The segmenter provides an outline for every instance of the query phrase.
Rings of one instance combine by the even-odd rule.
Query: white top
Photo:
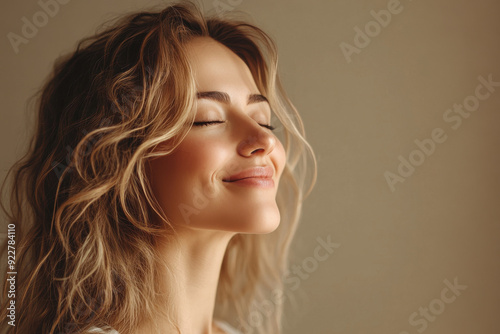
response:
[[[225,334],[243,334],[243,333],[230,325],[226,322],[222,321],[223,320],[214,319],[214,321],[217,325],[219,327],[227,333]]]
[[[217,325],[219,327],[227,334],[243,334],[242,332],[231,326],[231,325],[224,321],[216,319],[214,319],[214,321]],[[103,329],[95,327],[93,327],[87,332],[89,333],[102,334],[119,334],[116,330],[112,329]]]

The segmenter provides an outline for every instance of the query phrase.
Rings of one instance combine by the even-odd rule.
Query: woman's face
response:
[[[279,225],[280,215],[275,199],[279,181],[285,164],[285,153],[281,143],[269,128],[271,117],[270,106],[261,95],[246,64],[228,48],[210,38],[199,36],[188,43],[189,61],[193,68],[198,94],[195,121],[187,136],[171,155],[158,158],[150,161],[150,175],[153,192],[170,221],[176,226],[182,225],[186,227],[249,233],[267,233],[272,231]]]

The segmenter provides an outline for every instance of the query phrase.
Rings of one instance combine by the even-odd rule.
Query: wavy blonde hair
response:
[[[204,16],[195,3],[184,1],[159,10],[132,14],[115,21],[94,35],[81,41],[74,52],[59,59],[38,97],[36,130],[26,155],[9,170],[10,190],[7,194],[9,205],[2,205],[10,224],[15,224],[17,247],[16,327],[7,326],[8,285],[4,287],[2,325],[11,333],[52,333],[85,332],[92,326],[114,328],[122,334],[134,333],[140,321],[154,321],[164,301],[158,297],[159,270],[158,237],[170,233],[175,239],[175,233],[152,194],[146,173],[146,161],[152,157],[171,153],[182,140],[193,122],[196,93],[192,70],[186,56],[186,43],[195,36],[209,37],[228,47],[246,63],[261,93],[267,97],[275,116],[281,124],[287,159],[277,196],[282,219],[278,230],[266,235],[237,235],[231,239],[223,261],[216,299],[216,314],[248,333],[280,333],[284,298],[283,281],[288,263],[289,247],[297,226],[303,199],[315,182],[316,170],[314,155],[304,136],[304,129],[299,114],[286,95],[279,81],[277,47],[268,35],[254,25],[235,19]],[[156,213],[163,217],[160,221],[152,219]]]

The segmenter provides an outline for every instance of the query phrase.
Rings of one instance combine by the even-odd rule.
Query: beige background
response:
[[[500,334],[498,315],[500,309],[500,269],[498,258],[500,252],[499,159],[500,86],[456,130],[442,118],[445,112],[474,93],[480,76],[500,82],[500,3],[495,0],[466,1],[462,0],[401,0],[402,10],[348,63],[340,48],[342,42],[353,44],[356,25],[362,29],[373,19],[370,12],[388,8],[387,0],[327,1],[280,1],[220,0],[250,15],[254,22],[268,32],[278,43],[282,78],[293,102],[302,113],[310,141],[317,153],[319,164],[319,182],[305,206],[302,224],[294,244],[294,263],[304,269],[299,290],[288,291],[300,299],[299,313],[290,313],[286,333],[344,333],[411,334],[422,332],[429,334]],[[2,55],[0,89],[3,105],[0,115],[1,177],[20,154],[26,141],[26,125],[30,123],[26,108],[26,99],[35,92],[57,56],[72,49],[80,38],[92,32],[98,24],[116,14],[160,3],[159,1],[71,0],[15,55],[6,35],[10,32],[20,33],[23,15],[30,18],[41,9],[36,0],[2,1],[0,26]],[[397,173],[400,155],[407,159],[417,147],[414,141],[429,138],[434,128],[442,128],[447,137],[403,183],[397,183],[392,192],[384,176],[385,171]],[[326,238],[341,245],[325,261],[314,259],[317,238]],[[446,280],[452,281],[468,287],[450,303],[439,302]],[[437,315],[430,313],[428,327],[410,324],[409,316],[429,305]],[[206,10],[213,10],[213,0],[203,2]],[[445,299],[454,295],[445,290]],[[414,320],[426,319],[419,315]]]

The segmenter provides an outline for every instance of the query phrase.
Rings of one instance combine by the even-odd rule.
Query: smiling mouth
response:
[[[223,181],[229,184],[240,186],[258,187],[261,188],[274,188],[275,183],[273,179],[272,178],[252,177],[247,177],[249,178],[245,178],[229,181]]]
[[[229,177],[222,180],[223,182],[230,183],[235,183],[240,185],[244,185],[270,187],[274,186],[274,182],[273,178],[274,172],[273,168],[269,166],[260,166],[258,167],[253,167],[234,174]]]
[[[272,179],[272,177],[266,177],[254,176],[252,177],[248,176],[250,177],[245,177],[233,179],[224,179],[223,182],[229,182],[227,183],[242,181],[242,180],[255,179],[264,179],[262,180],[268,179]]]

